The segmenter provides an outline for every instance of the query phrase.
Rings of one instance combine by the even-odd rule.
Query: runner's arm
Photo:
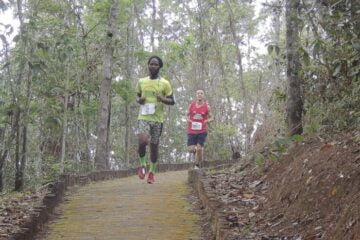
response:
[[[157,95],[157,97],[158,101],[159,101],[167,105],[174,105],[175,103],[174,97],[172,93],[171,95],[167,96],[163,97],[165,96]]]
[[[141,97],[141,92],[138,92],[136,98],[136,102],[142,105],[145,103],[145,97]]]
[[[186,117],[187,121],[187,122],[191,123],[192,122],[190,118],[190,110],[191,104],[189,104],[187,111]]]
[[[208,108],[208,112],[207,117],[205,121],[206,122],[210,122],[214,120],[214,119],[211,112],[210,107],[209,105]]]

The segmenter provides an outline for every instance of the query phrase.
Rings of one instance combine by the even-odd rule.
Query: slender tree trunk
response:
[[[5,163],[6,158],[8,154],[8,148],[9,150],[12,143],[11,142],[13,138],[14,137],[9,137],[9,141],[5,143],[6,132],[6,128],[0,128],[0,140],[1,138],[0,147],[1,147],[0,154],[0,192],[2,192],[4,188],[3,177],[3,170]],[[9,51],[9,45],[7,41],[3,41],[5,56],[6,62],[10,62]],[[10,65],[6,65],[6,72],[8,79],[13,79],[10,68]],[[14,95],[14,89],[12,81],[9,81],[11,91]],[[2,86],[4,89],[5,85],[5,81],[4,80],[4,85]]]
[[[216,51],[218,63],[218,65],[220,69],[221,74],[221,78],[225,81],[224,88],[226,96],[227,103],[224,108],[224,110],[225,108],[227,113],[225,115],[227,124],[232,124],[233,120],[233,112],[231,108],[232,108],[232,103],[229,90],[227,86],[227,78],[225,69],[220,48],[217,45],[216,47]],[[234,153],[240,147],[234,145],[234,138],[231,136],[229,136],[229,142],[232,153]]]
[[[21,135],[20,126],[20,110],[18,106],[15,111],[14,119],[13,130],[15,133],[15,175],[15,186],[14,190],[17,191],[18,180],[21,176],[20,175],[20,133]]]
[[[103,170],[108,169],[109,163],[109,138],[110,116],[111,106],[110,108],[111,101],[110,101],[112,73],[113,53],[114,49],[113,42],[116,30],[116,25],[118,17],[119,5],[119,0],[112,0],[112,4],[111,4],[108,22],[107,35],[104,58],[103,69],[103,79],[101,83],[100,92],[100,108],[98,113],[97,136],[96,147],[95,164],[97,170]]]
[[[14,91],[13,101],[16,106],[14,113],[14,118],[12,126],[12,131],[14,131],[15,143],[15,154],[14,152],[15,158],[15,183],[14,190],[19,192],[20,188],[22,175],[21,170],[20,148],[21,128],[20,130],[21,110],[20,103],[17,99],[17,95],[21,95],[21,84],[23,79],[24,71],[26,67],[26,58],[27,40],[25,37],[25,32],[24,18],[22,8],[23,5],[22,0],[17,0],[17,5],[18,17],[20,24],[20,38],[22,45],[23,56],[21,58],[18,70],[18,74],[16,84]]]
[[[238,67],[239,67],[238,73],[240,88],[241,94],[242,92],[243,102],[243,117],[244,131],[245,137],[244,150],[247,151],[249,143],[247,140],[248,139],[250,134],[249,131],[250,126],[249,125],[249,120],[248,115],[249,109],[249,105],[247,97],[246,89],[243,77],[243,68],[242,61],[243,55],[239,46],[240,44],[240,40],[237,35],[236,32],[235,21],[234,16],[231,5],[230,4],[228,0],[226,0],[226,4],[228,9],[230,25],[230,27],[233,39],[234,44],[236,51]]]
[[[158,8],[159,8],[158,12],[159,18],[159,22],[157,26],[158,38],[158,48],[163,49],[164,47],[163,37],[167,35],[164,33],[165,19],[164,12],[164,8],[161,4]]]
[[[64,172],[64,166],[66,151],[66,145],[67,129],[68,125],[67,116],[68,95],[67,91],[66,93],[65,91],[64,98],[64,106],[63,121],[61,141],[61,146],[60,165],[60,174],[63,174]],[[66,92],[66,88],[65,86],[65,90]]]
[[[29,115],[29,111],[32,93],[31,94],[32,78],[32,71],[30,67],[28,70],[27,79],[26,100],[23,113],[23,118],[25,121],[23,122],[22,139],[22,149],[20,165],[18,169],[17,169],[15,181],[15,191],[19,191],[23,190],[24,184],[24,179],[25,169],[27,161],[28,153],[28,121],[27,119]],[[29,55],[31,56],[33,52],[33,50],[31,47]]]
[[[125,107],[125,135],[124,139],[125,149],[125,164],[128,168],[129,164],[129,144],[130,138],[129,140],[130,126],[130,121],[129,110],[129,106],[128,103]]]
[[[79,114],[80,119],[77,119],[79,123],[77,127],[79,144],[83,146],[79,151],[81,156],[81,160],[85,160],[86,171],[90,170],[90,150],[89,139],[90,135],[89,126],[89,119],[85,118],[81,106],[80,108],[81,94],[76,95],[78,99],[77,104],[73,105],[77,107],[76,116],[75,114],[76,120]],[[89,58],[88,47],[86,42],[87,34],[81,16],[81,12],[76,7],[76,2],[73,0],[72,1],[73,14],[77,17],[76,18],[77,23],[80,28],[81,35],[79,36],[81,39],[82,54],[84,59],[84,66],[83,73],[79,82],[79,87],[82,79],[85,82],[90,80],[91,73],[89,67],[90,67]],[[84,126],[85,132],[82,138],[80,137],[81,127]],[[89,102],[90,96],[88,93],[87,97],[87,101]],[[78,91],[81,92],[80,86]]]
[[[198,7],[199,11],[199,15],[197,16],[199,25],[199,50],[198,52],[199,56],[198,56],[200,63],[200,67],[198,77],[199,80],[196,84],[196,88],[201,88],[205,89],[205,84],[206,68],[205,64],[206,62],[207,44],[204,39],[205,30],[204,27],[204,19],[203,0],[197,0]]]
[[[281,15],[282,9],[281,2],[279,2],[274,6],[275,10],[272,22],[274,33],[274,41],[276,46],[280,48],[280,39]],[[284,84],[281,78],[280,65],[279,58],[281,57],[277,55],[273,61],[274,77],[274,84],[276,87],[280,87],[282,90],[284,86]]]
[[[301,95],[301,85],[300,72],[301,68],[300,61],[297,51],[300,45],[299,28],[298,11],[300,4],[300,0],[286,0],[286,38],[287,60],[287,88],[286,119],[289,136],[296,134],[301,134],[303,130],[302,125],[302,121],[303,101]]]
[[[262,74],[259,76],[258,85],[255,102],[253,105],[253,110],[251,115],[250,116],[249,132],[251,133],[246,136],[248,137],[247,141],[249,144],[249,149],[251,146],[251,134],[253,133],[257,115],[258,113],[258,107],[260,100],[261,96],[262,98],[261,92],[262,94]]]
[[[0,192],[2,192],[4,187],[3,180],[3,169],[6,157],[7,157],[8,150],[4,148],[7,146],[5,144],[1,144],[5,142],[5,130],[2,128],[0,128],[0,137],[1,143],[0,141],[0,146],[2,149],[0,151]]]
[[[22,135],[22,146],[21,161],[19,158],[20,162],[17,165],[15,177],[15,186],[14,190],[16,191],[20,191],[23,190],[24,182],[24,173],[26,161],[27,153],[27,127],[24,126],[23,128]]]
[[[151,36],[151,50],[154,51],[155,51],[155,39],[156,23],[156,13],[157,15],[156,1],[154,0],[152,0],[152,21],[151,34],[150,38]]]
[[[252,71],[251,56],[251,51],[252,53],[251,46],[251,41],[252,43],[251,39],[252,41],[251,35],[249,32],[247,35],[247,53],[246,55],[248,56],[246,56],[248,64],[248,70],[246,70],[250,72]]]
[[[127,81],[131,82],[133,78],[132,66],[133,60],[133,47],[131,47],[133,44],[134,40],[133,35],[134,37],[133,31],[134,33],[134,23],[132,18],[128,20],[127,33],[127,43],[128,47],[126,49],[126,59],[127,59],[125,63],[126,71],[126,81]],[[125,164],[124,164],[127,168],[130,164],[129,159],[130,150],[129,152],[130,132],[130,116],[131,112],[130,111],[130,104],[128,100],[129,99],[126,99],[125,104],[125,129],[124,142],[125,160],[124,158]]]
[[[0,151],[0,192],[2,192],[4,188],[3,177],[3,169],[6,157],[7,157],[7,150],[3,150],[5,151]]]
[[[142,27],[142,23],[140,15],[142,13],[139,13],[138,8],[137,9],[136,4],[134,4],[134,12],[137,19],[137,24],[139,29],[140,29],[138,34],[140,46],[144,46],[144,42],[145,42],[144,38],[144,34],[142,30],[141,32]]]
[[[107,127],[106,142],[106,150],[108,162],[107,160],[106,165],[106,169],[109,169],[110,167],[110,160],[109,162],[111,155],[110,153],[111,149],[110,135],[111,129],[111,109],[112,103],[111,105],[112,100],[110,96],[109,98],[109,107],[107,123]]]

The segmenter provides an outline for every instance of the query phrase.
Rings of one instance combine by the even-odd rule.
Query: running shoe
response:
[[[147,183],[150,184],[154,183],[155,179],[154,181],[154,174],[151,172],[150,172],[147,179]]]
[[[145,177],[146,172],[146,168],[144,167],[140,167],[138,170],[138,175],[140,179],[144,179]]]

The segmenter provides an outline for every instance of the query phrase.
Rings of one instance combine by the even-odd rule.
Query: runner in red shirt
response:
[[[196,101],[191,103],[188,108],[187,115],[187,120],[188,124],[187,128],[188,138],[187,143],[189,154],[190,152],[191,159],[195,159],[195,169],[198,169],[203,161],[204,144],[206,140],[207,134],[207,123],[213,120],[212,116],[210,112],[210,107],[208,103],[204,99],[204,90],[196,90]]]

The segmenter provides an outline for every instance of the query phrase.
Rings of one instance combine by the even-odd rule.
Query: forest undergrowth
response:
[[[330,136],[323,138],[318,136],[306,138],[300,141],[295,141],[287,146],[286,150],[278,158],[274,158],[273,148],[268,146],[262,149],[262,154],[264,158],[261,164],[255,163],[257,155],[253,153],[252,158],[244,159],[238,164],[228,169],[215,172],[209,170],[206,175],[219,201],[225,204],[226,217],[233,239],[297,239],[360,240],[360,131],[350,131],[345,133]]]

